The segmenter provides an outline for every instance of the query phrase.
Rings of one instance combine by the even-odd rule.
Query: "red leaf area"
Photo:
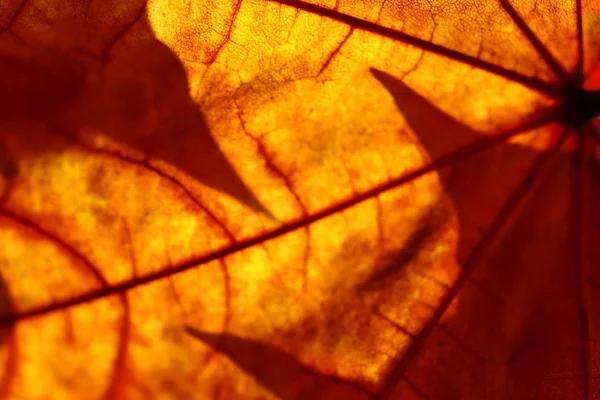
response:
[[[0,7],[0,218],[1,398],[143,399],[588,399],[599,398],[598,257],[600,181],[600,6],[589,0],[457,2],[245,0],[220,2],[10,0]]]

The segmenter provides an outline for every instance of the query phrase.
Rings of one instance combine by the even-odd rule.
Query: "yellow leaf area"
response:
[[[562,132],[558,124],[525,124],[556,102],[538,88],[558,78],[511,13],[520,14],[568,70],[577,62],[573,1],[518,1],[508,10],[502,1],[380,0],[357,1],[177,0],[4,0],[0,6],[0,252],[2,330],[0,396],[19,399],[370,399],[385,391],[394,399],[419,399],[429,377],[422,371],[438,367],[444,357],[468,362],[448,365],[452,371],[431,398],[506,399],[518,376],[505,372],[531,313],[518,304],[527,297],[545,298],[562,279],[560,274],[532,290],[530,285],[556,256],[549,253],[532,261],[535,249],[561,248],[567,240],[560,228],[569,214],[569,169],[555,162],[551,187],[542,182],[538,190],[555,201],[542,207],[519,206],[526,223],[514,216],[501,229],[496,222],[537,161],[540,151],[549,149]],[[437,150],[431,150],[398,104],[393,92],[372,70],[385,71],[483,139],[514,129],[516,134],[471,159],[435,163],[461,147],[460,128],[435,131]],[[477,254],[491,233],[508,248],[488,259]],[[504,290],[524,262],[536,265],[512,293]],[[393,371],[418,349],[423,355],[402,379]],[[570,367],[578,354],[560,350],[548,364]],[[448,301],[465,265],[478,264],[477,270]],[[486,305],[486,317],[499,325],[469,336],[466,332],[477,325]],[[425,330],[447,338],[423,344],[419,334]],[[563,324],[572,304],[565,301],[565,312],[555,312],[556,324]],[[446,344],[456,337],[468,337],[471,344]],[[528,239],[527,251],[513,250]],[[561,151],[566,155],[573,146],[567,141]],[[585,39],[591,55],[595,44]]]

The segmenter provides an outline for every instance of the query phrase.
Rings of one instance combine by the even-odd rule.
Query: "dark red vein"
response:
[[[18,351],[15,331],[12,326],[1,327],[0,329],[11,330],[3,333],[5,336],[3,346],[7,353],[7,357],[2,376],[0,380],[0,399],[9,399],[14,398],[11,394],[13,385],[16,377],[18,361]]]
[[[563,84],[569,81],[569,75],[562,65],[558,61],[550,52],[548,49],[540,40],[512,6],[508,0],[499,0],[499,1],[503,8],[509,15],[513,21],[526,37],[536,50],[542,57],[548,66]]]
[[[124,162],[140,166],[154,173],[161,178],[168,180],[172,184],[183,192],[189,200],[201,210],[222,230],[224,235],[234,244],[236,240],[234,235],[220,219],[194,196],[187,187],[180,182],[177,178],[167,174],[158,168],[150,164],[147,159],[140,161],[126,155],[120,154],[104,149],[89,146],[79,140],[75,135],[61,129],[58,126],[47,124],[48,128],[54,133],[79,146],[91,153],[112,157]]]
[[[0,33],[2,33],[10,29],[14,23],[21,14],[28,2],[28,0],[23,0],[17,7],[16,9],[8,20],[4,27],[0,27]]]
[[[506,364],[506,360],[496,360],[483,355],[478,353],[475,349],[471,347],[467,344],[462,341],[458,336],[445,326],[440,324],[441,325],[437,325],[437,329],[441,332],[460,349],[467,354],[471,355],[473,357],[488,363],[491,363],[503,366]]]
[[[126,293],[122,293],[119,295],[123,309],[122,321],[120,329],[119,342],[117,352],[114,363],[112,376],[110,380],[109,388],[107,389],[103,398],[107,400],[122,398],[122,392],[126,382],[126,375],[125,373],[127,365],[128,350],[130,341],[131,322],[130,309]]]
[[[242,0],[238,0],[238,1],[234,6],[233,12],[231,16],[231,20],[229,26],[220,43],[216,46],[214,50],[210,51],[210,57],[206,62],[205,60],[206,65],[210,65],[214,63],[219,54],[227,43],[231,40],[231,36],[242,5]]]
[[[377,316],[381,318],[391,326],[395,329],[408,337],[412,339],[414,339],[414,334],[409,331],[398,323],[376,308],[373,313]]]
[[[127,23],[125,25],[121,31],[109,42],[104,50],[100,56],[102,60],[106,63],[114,47],[130,30],[134,25],[142,19],[143,15],[146,11],[147,1],[144,1],[140,8],[133,19]]]
[[[57,237],[52,233],[44,229],[38,225],[30,221],[26,218],[11,211],[6,209],[0,209],[0,214],[11,220],[16,222],[34,231],[39,235],[49,240],[62,250],[78,261],[100,284],[104,288],[108,288],[109,284],[104,277],[90,261],[85,256],[72,246]]]
[[[584,51],[583,34],[583,24],[582,7],[581,0],[576,0],[575,3],[576,10],[577,40],[577,61],[575,75],[576,80],[577,84],[581,84],[583,80]]]
[[[471,275],[473,268],[494,241],[501,230],[521,201],[529,191],[538,175],[549,159],[557,153],[560,147],[570,133],[565,131],[555,143],[550,150],[542,153],[537,159],[528,173],[519,186],[513,193],[495,218],[490,226],[472,252],[463,266],[462,272],[452,288],[446,293],[432,317],[416,337],[412,344],[386,380],[381,391],[376,399],[388,399],[392,394],[397,384],[403,377],[407,368],[420,351],[433,330],[439,323],[445,312]]]
[[[123,218],[121,219],[126,239],[126,246],[128,251],[132,269],[132,276],[137,278],[138,272],[137,263],[133,244],[133,240],[129,226],[126,220]]]
[[[109,399],[116,398],[115,395],[118,391],[124,378],[123,375],[125,368],[129,338],[130,324],[129,305],[125,293],[119,293],[123,307],[123,321],[121,325],[121,331],[115,364],[110,385],[104,398]],[[82,254],[70,245],[54,236],[52,233],[46,231],[38,225],[32,223],[25,218],[7,210],[1,209],[0,214],[33,230],[40,235],[49,239],[68,254],[80,261],[86,270],[91,273],[104,289],[110,288],[108,281],[92,263]]]
[[[223,319],[223,324],[221,330],[222,332],[226,332],[229,330],[229,326],[231,318],[231,278],[228,267],[225,261],[221,258],[220,263],[221,271],[223,275],[224,287],[224,291],[225,315]]]
[[[411,381],[407,379],[404,379],[404,381],[411,390],[423,399],[425,400],[429,400],[429,397],[419,388]]]
[[[582,131],[577,134],[577,147],[575,161],[575,194],[574,198],[575,212],[575,220],[576,264],[578,283],[580,327],[582,345],[581,352],[581,357],[584,379],[584,391],[586,400],[590,399],[591,378],[590,374],[591,368],[591,361],[588,356],[589,350],[589,334],[587,286],[585,272],[585,251],[587,242],[585,233],[586,221],[590,220],[587,214],[589,210],[586,200],[589,193],[587,189],[586,180],[586,168],[589,154],[587,150],[589,141],[586,132]]]
[[[289,193],[294,199],[300,209],[302,218],[305,218],[308,214],[307,209],[289,177],[278,167],[262,141],[251,133],[247,128],[242,109],[238,103],[237,99],[234,99],[238,117],[244,134],[253,141],[256,145],[259,153],[265,162],[265,166],[275,174],[278,178],[282,180]],[[303,281],[303,291],[308,291],[308,260],[310,252],[311,235],[310,228],[307,226],[305,230],[306,234],[306,241],[304,249],[302,269]],[[350,33],[346,36],[349,37]]]
[[[6,359],[2,376],[0,379],[0,399],[11,399],[11,393],[17,373],[18,357],[18,343],[16,339],[16,335],[15,324],[7,324],[0,327],[0,341],[6,352]],[[14,310],[14,303],[10,291],[7,287],[3,288],[4,293],[2,293],[4,305],[10,310]]]
[[[522,75],[516,72],[448,48],[407,34],[394,29],[389,28],[345,14],[336,11],[322,6],[291,0],[268,0],[268,1],[292,7],[314,14],[346,24],[350,26],[401,42],[408,44],[428,52],[442,56],[457,61],[502,77],[509,80],[554,97],[559,97],[561,93],[561,88],[557,85],[534,78]]]
[[[328,67],[335,58],[340,52],[344,46],[348,41],[352,35],[354,31],[354,27],[350,27],[349,31],[348,32],[345,36],[338,44],[335,49],[331,52],[317,74],[317,76],[320,76]]]
[[[542,126],[555,121],[558,117],[556,111],[551,109],[547,115],[522,126],[499,135],[490,136],[471,144],[462,147],[441,157],[434,161],[406,174],[375,187],[342,203],[335,204],[305,218],[298,219],[267,233],[235,243],[212,253],[198,257],[166,269],[161,270],[136,279],[132,279],[100,290],[92,291],[82,296],[31,309],[15,315],[0,315],[0,323],[5,323],[32,317],[70,307],[118,293],[152,282],[195,267],[201,264],[216,260],[302,228],[347,209],[359,203],[372,198],[382,193],[413,181],[426,174],[457,162],[500,144],[519,134]]]

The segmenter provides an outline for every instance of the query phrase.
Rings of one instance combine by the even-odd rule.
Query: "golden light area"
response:
[[[302,399],[309,398],[361,400],[536,398],[554,400],[593,397],[596,353],[597,323],[586,295],[595,291],[585,272],[596,259],[594,245],[599,218],[593,206],[600,192],[593,180],[598,149],[587,148],[578,170],[572,158],[579,144],[574,136],[563,144],[550,162],[543,161],[562,129],[555,122],[532,128],[527,124],[556,105],[555,92],[580,65],[589,90],[598,86],[597,6],[586,0],[580,2],[395,0],[336,1],[234,0],[109,0],[101,2],[37,0],[21,3],[12,0],[0,7],[0,320],[0,395],[22,399]],[[514,131],[514,137],[488,146],[495,136]],[[600,130],[597,118],[588,129]]]

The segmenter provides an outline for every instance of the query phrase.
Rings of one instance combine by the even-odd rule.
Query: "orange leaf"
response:
[[[600,396],[598,363],[600,331],[599,215],[593,206],[600,200],[600,74],[600,7],[592,0],[411,1],[381,0],[319,2],[311,0],[153,1],[8,0],[0,8],[0,366],[0,397],[20,399],[474,399],[591,399]]]

